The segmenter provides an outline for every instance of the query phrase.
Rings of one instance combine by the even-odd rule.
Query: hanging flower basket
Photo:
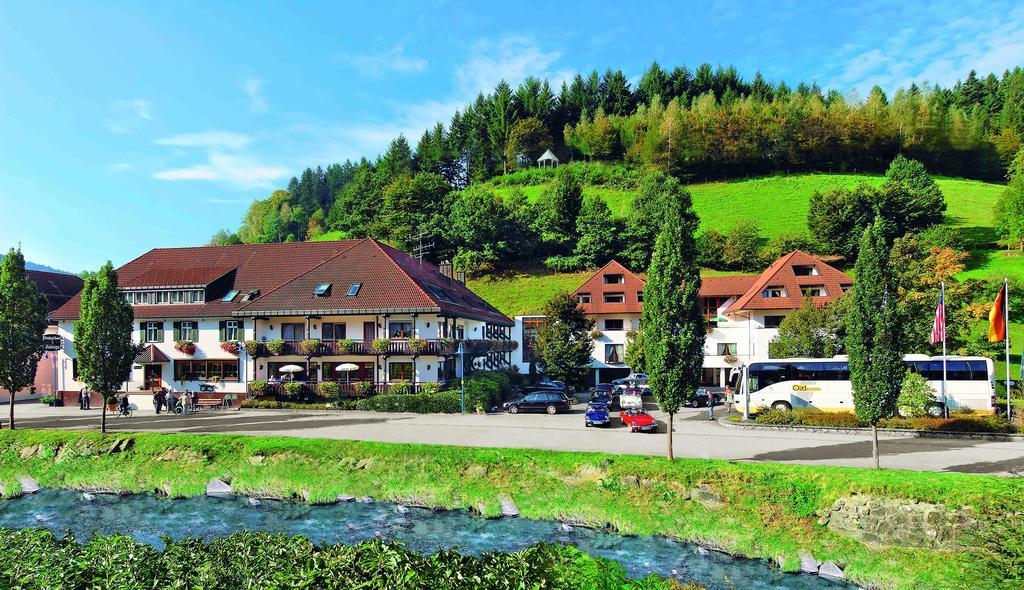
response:
[[[723,356],[723,359],[726,363],[731,364],[735,364],[739,362],[739,360],[737,356],[733,354],[727,354]]]
[[[372,341],[371,347],[374,352],[380,354],[386,354],[389,350],[390,344],[390,340],[385,338],[377,339]]]
[[[320,344],[320,340],[314,339],[307,339],[299,342],[299,348],[302,353],[308,355],[316,354],[319,350]]]
[[[241,348],[238,342],[228,341],[230,342],[223,342],[220,346],[222,350],[230,354],[237,356],[240,352]]]
[[[247,354],[252,357],[256,357],[259,351],[259,343],[254,340],[248,340],[244,342],[244,348]]]
[[[174,348],[178,351],[188,356],[194,355],[196,351],[196,346],[194,342],[181,340],[175,343]]]
[[[281,354],[283,352],[285,345],[285,341],[282,339],[277,339],[266,342],[266,346],[267,348],[272,354],[277,355]]]
[[[407,341],[411,352],[418,355],[424,353],[427,349],[429,344],[426,339],[418,338],[414,338]]]
[[[594,340],[602,338],[604,335],[602,331],[596,328],[595,328],[590,331],[590,339]]]
[[[350,354],[354,350],[355,344],[353,340],[347,339],[336,341],[336,343],[338,354]]]

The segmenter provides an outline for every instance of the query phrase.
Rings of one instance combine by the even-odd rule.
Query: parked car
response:
[[[545,412],[552,415],[563,411],[570,411],[572,402],[563,394],[554,390],[540,390],[528,393],[523,398],[503,403],[503,409],[512,415],[521,412]]]
[[[592,390],[588,399],[589,403],[600,403],[604,404],[610,408],[614,407],[618,405],[618,395],[614,394],[615,393],[599,390]]]
[[[712,392],[704,388],[699,388],[693,398],[687,402],[687,406],[692,408],[707,407],[711,403],[716,406],[723,404],[723,398],[721,394],[717,392]]]
[[[597,403],[591,402],[587,408],[585,416],[585,427],[598,426],[606,426],[610,425],[611,421],[607,405],[603,403]]]
[[[618,398],[618,404],[621,409],[643,409],[642,391],[638,388],[629,388],[622,391]]]
[[[647,383],[648,379],[648,375],[644,373],[631,373],[623,378],[613,380],[611,383],[614,386],[620,386],[632,383]]]
[[[605,391],[610,392],[614,391],[614,386],[610,383],[600,383],[595,385],[592,389],[599,391]]]
[[[620,412],[620,418],[625,426],[629,427],[632,432],[652,432],[657,430],[657,425],[653,417],[645,411],[641,409],[625,409]]]
[[[560,390],[566,392],[568,391],[567,387],[565,383],[561,381],[550,380],[546,379],[542,379],[536,386],[551,388]]]

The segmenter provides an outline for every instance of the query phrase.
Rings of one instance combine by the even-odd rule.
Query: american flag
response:
[[[934,345],[945,340],[946,336],[946,328],[944,306],[944,294],[940,293],[933,326],[930,339],[930,343]]]

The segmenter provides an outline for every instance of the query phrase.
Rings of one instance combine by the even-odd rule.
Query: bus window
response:
[[[823,363],[796,362],[791,364],[791,378],[796,380],[807,381],[819,380],[824,378],[823,373]]]
[[[846,362],[827,362],[823,364],[823,375],[820,379],[834,381],[848,381],[850,378],[848,363]]]
[[[952,381],[967,381],[971,380],[971,372],[968,363],[965,361],[960,360],[956,361],[950,360],[946,362],[946,379]],[[940,371],[942,363],[939,361]]]
[[[989,377],[987,363],[983,360],[971,360],[967,362],[971,371],[971,380],[978,381],[988,381]]]
[[[787,380],[787,374],[788,364],[783,364],[766,363],[764,364],[754,364],[750,366],[748,372],[750,380],[750,391],[754,392],[774,384]]]

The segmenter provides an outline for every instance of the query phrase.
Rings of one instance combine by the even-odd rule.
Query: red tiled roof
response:
[[[801,287],[822,286],[826,292],[826,296],[814,298],[817,303],[823,304],[842,295],[844,286],[853,285],[852,277],[808,254],[797,250],[790,253],[777,260],[763,272],[744,294],[728,308],[727,313],[745,310],[762,309],[782,310],[799,308],[803,300]],[[762,295],[765,288],[777,286],[785,290],[786,297],[767,298]],[[797,276],[794,271],[794,266],[815,266],[819,275],[807,276]]]
[[[170,361],[166,354],[162,352],[159,348],[152,344],[147,344],[137,356],[134,363],[139,364],[165,363]]]
[[[590,294],[590,303],[579,304],[586,314],[641,314],[642,304],[639,300],[637,294],[643,292],[645,281],[618,262],[613,259],[596,272],[574,291],[575,296],[586,293]],[[623,293],[623,303],[605,303],[604,296],[609,293]],[[604,284],[604,275],[622,275],[624,283]]]
[[[733,276],[703,277],[700,291],[700,295],[704,297],[716,297],[739,296],[745,293],[758,279],[758,275],[739,275]]]
[[[83,284],[82,279],[75,275],[36,270],[26,270],[26,276],[35,283],[37,288],[46,298],[48,311],[54,311],[64,304],[81,291]]]
[[[120,280],[120,287],[129,288],[205,287],[215,280],[234,270],[235,266],[218,266],[208,267],[185,266],[177,268],[167,267],[153,268],[141,274],[126,280]],[[188,263],[184,259],[182,263]]]
[[[370,239],[324,242],[310,242],[165,249],[155,249],[118,269],[120,286],[161,286],[182,285],[173,280],[207,280],[207,285],[234,270],[217,293],[208,293],[206,303],[171,305],[134,305],[135,318],[214,317],[261,315],[289,311],[404,309],[434,310],[504,325],[513,324],[509,319],[457,282],[442,276],[436,266],[418,261],[406,254]],[[51,315],[51,319],[74,319],[78,317],[79,301],[77,297]],[[328,297],[313,297],[314,287],[331,282],[332,288]],[[243,296],[252,289],[260,289],[260,296],[253,302],[242,302]],[[356,297],[347,297],[347,291],[353,282],[363,283]],[[241,292],[230,302],[223,302],[220,298],[228,289]]]

